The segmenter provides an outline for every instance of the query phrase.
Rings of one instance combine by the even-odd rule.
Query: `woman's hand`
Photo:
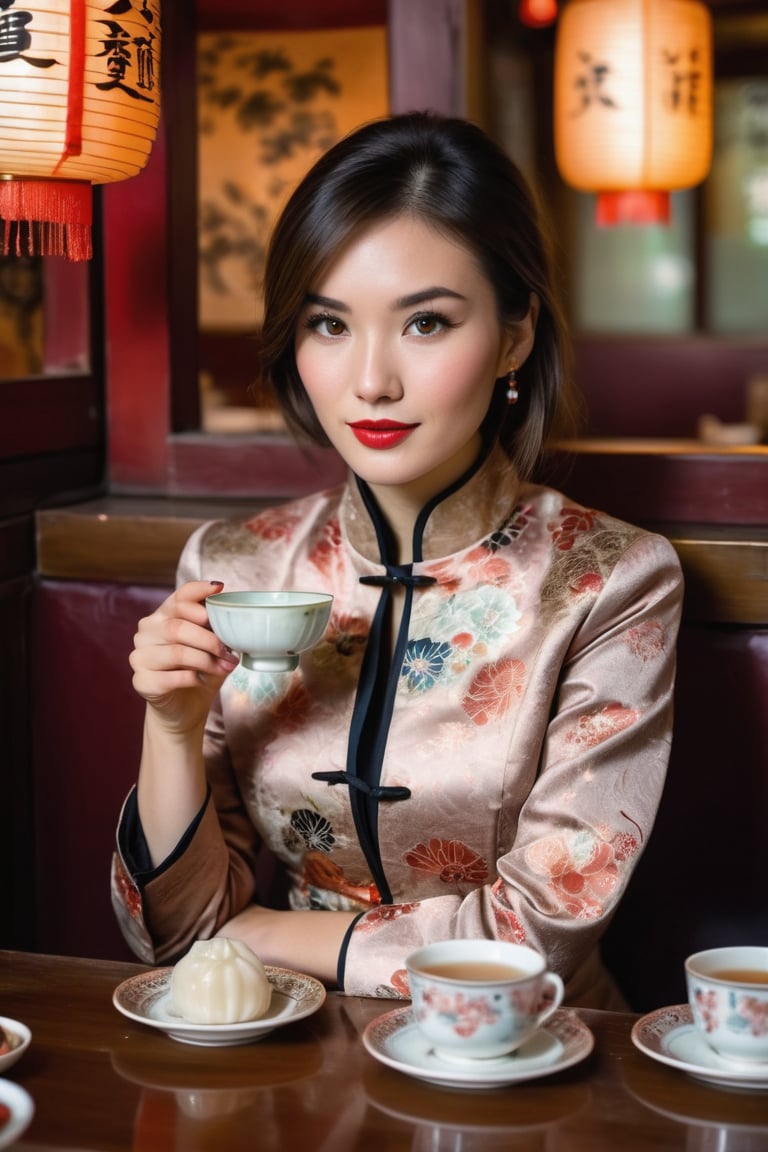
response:
[[[170,734],[180,736],[199,731],[204,723],[213,699],[225,678],[237,664],[238,659],[211,631],[204,602],[206,596],[221,589],[221,582],[193,581],[182,585],[153,613],[140,621],[130,657],[134,688],[146,701],[153,720]]]

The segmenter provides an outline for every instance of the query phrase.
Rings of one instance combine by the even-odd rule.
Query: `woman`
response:
[[[519,171],[478,127],[418,112],[367,125],[329,150],[296,189],[273,233],[265,280],[264,369],[295,432],[336,449],[350,468],[348,484],[267,511],[242,524],[215,522],[199,528],[183,550],[175,593],[140,625],[131,659],[135,688],[148,702],[139,780],[122,813],[113,873],[114,904],[125,936],[145,962],[172,962],[197,938],[218,934],[242,937],[265,962],[306,971],[354,995],[407,996],[403,967],[406,953],[429,939],[476,935],[523,941],[542,951],[565,980],[570,1004],[608,1006],[615,1001],[596,948],[653,826],[668,760],[675,645],[681,598],[680,566],[668,541],[587,509],[530,480],[544,444],[571,409],[566,342],[534,202]],[[335,596],[325,640],[291,674],[246,673],[210,631],[203,601],[213,587],[324,590]],[[264,843],[282,863],[290,880],[290,907],[278,911],[255,902],[256,855]]]

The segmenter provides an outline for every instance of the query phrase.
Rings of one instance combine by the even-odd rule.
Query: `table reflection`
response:
[[[416,1091],[409,1081],[396,1071],[376,1067],[363,1070],[363,1087],[368,1103],[382,1114],[414,1127],[410,1148],[414,1152],[514,1152],[518,1149],[528,1152],[549,1152],[558,1147],[557,1128],[564,1119],[574,1117],[587,1108],[591,1096],[588,1084],[549,1081],[539,1096],[526,1100],[525,1121],[521,1122],[515,1087],[480,1091],[460,1090],[421,1083]]]
[[[173,1041],[173,1050],[164,1045],[157,1060],[148,1061],[146,1048],[137,1053],[129,1046],[111,1051],[112,1067],[121,1078],[141,1087],[133,1127],[132,1152],[227,1152],[255,1146],[262,1152],[286,1152],[288,1134],[297,1123],[313,1133],[313,1148],[321,1152],[342,1152],[356,1147],[365,1111],[365,1102],[353,1093],[344,1109],[328,1110],[328,1098],[338,1091],[338,1062],[333,1058],[334,1039],[312,1039],[297,1043],[292,1057],[274,1060],[274,1048],[266,1043],[250,1046],[248,1071],[244,1069],[239,1047],[208,1049]]]
[[[315,1086],[306,1084],[292,1088],[263,1088],[190,1092],[173,1092],[143,1089],[139,1099],[134,1122],[133,1152],[240,1152],[246,1148],[258,1148],[260,1152],[284,1152],[291,1144],[286,1138],[288,1115],[292,1124],[305,1122],[312,1133],[312,1149],[318,1152],[346,1152],[359,1147],[360,1133],[365,1109],[362,1103],[351,1098],[342,1110],[329,1110],[327,1092],[318,1098]]]
[[[711,1084],[682,1072],[674,1071],[647,1060],[636,1064],[630,1061],[624,1070],[625,1086],[631,1097],[656,1114],[686,1127],[685,1152],[768,1152],[768,1093],[761,1090],[740,1089]],[[684,1093],[679,1090],[684,1084]]]

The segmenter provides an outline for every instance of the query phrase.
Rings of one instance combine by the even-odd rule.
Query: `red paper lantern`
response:
[[[92,185],[134,177],[145,166],[156,134],[159,112],[160,0],[0,0],[0,252],[24,254],[65,255],[76,261],[91,256]]]
[[[554,0],[521,0],[518,11],[518,15],[521,23],[530,28],[543,28],[554,24],[558,13],[558,3]]]
[[[669,221],[669,192],[694,186],[707,176],[712,154],[712,34],[710,13],[699,0],[572,0],[563,10],[557,29],[555,52],[555,157],[564,181],[577,189],[597,193],[597,219],[601,223]]]

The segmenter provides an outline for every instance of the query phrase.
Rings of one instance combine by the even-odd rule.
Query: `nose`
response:
[[[385,341],[375,336],[371,336],[359,342],[355,362],[355,389],[358,397],[372,404],[400,399],[403,395],[402,376],[396,355],[387,345]]]

